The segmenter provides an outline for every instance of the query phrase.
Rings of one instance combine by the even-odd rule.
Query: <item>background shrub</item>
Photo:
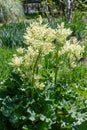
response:
[[[66,27],[70,27],[72,31],[72,36],[76,36],[78,40],[82,40],[80,39],[84,38],[84,35],[83,31],[85,30],[85,26],[86,26],[83,20],[79,19],[80,20],[75,19],[70,22],[72,23],[66,23]]]
[[[23,14],[23,9],[20,1],[18,0],[0,0],[0,22],[5,22],[16,21],[20,21],[18,20],[23,19],[24,13]]]

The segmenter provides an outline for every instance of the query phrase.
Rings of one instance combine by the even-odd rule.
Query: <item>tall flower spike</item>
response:
[[[43,21],[43,20],[41,16],[41,14],[38,19],[38,21],[41,25]]]
[[[58,41],[58,43],[64,44],[66,40],[66,39],[70,34],[71,36],[72,31],[71,30],[64,27],[64,23],[60,23],[62,24],[58,25],[58,29],[56,31],[56,38]]]

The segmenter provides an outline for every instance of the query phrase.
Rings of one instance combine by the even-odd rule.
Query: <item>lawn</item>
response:
[[[15,52],[15,48],[9,48],[3,47],[5,48],[0,48],[0,81],[4,80],[9,74],[11,70],[10,66],[9,68],[9,63],[11,60],[12,56]]]

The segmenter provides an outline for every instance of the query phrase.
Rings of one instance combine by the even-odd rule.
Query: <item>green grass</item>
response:
[[[3,80],[8,76],[11,69],[8,63],[10,62],[12,57],[13,53],[15,53],[15,49],[4,48],[0,48],[0,81]]]

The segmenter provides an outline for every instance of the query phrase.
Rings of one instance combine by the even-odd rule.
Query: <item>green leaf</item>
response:
[[[18,116],[15,112],[14,114],[12,114],[10,118],[10,122],[12,122],[14,124],[18,122],[19,116],[19,114]]]
[[[41,120],[43,121],[47,118],[45,116],[41,114],[40,119]]]
[[[28,118],[32,121],[35,121],[35,117],[33,116],[32,116]]]

